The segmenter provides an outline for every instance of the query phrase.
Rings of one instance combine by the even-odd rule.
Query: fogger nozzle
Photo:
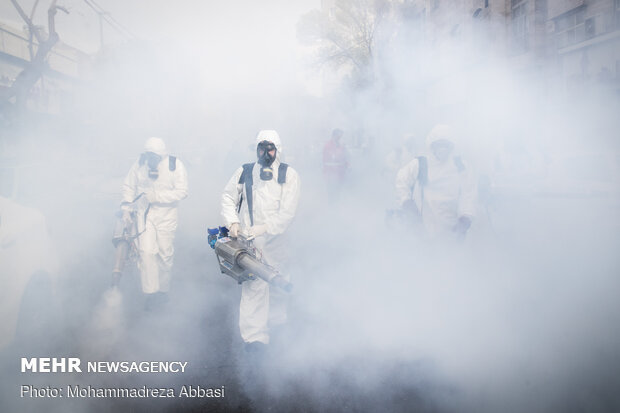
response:
[[[124,270],[125,264],[128,256],[129,250],[129,243],[125,240],[121,240],[116,243],[115,260],[113,271],[112,286],[118,286],[120,283],[121,276]]]
[[[292,291],[292,284],[285,279],[276,269],[262,262],[252,255],[247,248],[247,243],[240,240],[224,237],[217,240],[214,245],[214,249],[219,261],[221,272],[228,275],[234,279],[240,284],[245,281],[250,280],[254,280],[258,277],[271,284],[288,292]]]

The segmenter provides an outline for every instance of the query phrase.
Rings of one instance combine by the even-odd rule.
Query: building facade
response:
[[[472,46],[471,50],[482,50],[490,52],[496,56],[504,56],[517,73],[536,78],[553,92],[565,94],[570,96],[600,92],[620,97],[620,0],[405,0],[404,3],[414,6],[422,13],[427,41],[434,46],[445,40],[456,39]]]
[[[46,58],[46,66],[41,77],[31,89],[28,94],[26,106],[29,110],[44,113],[57,114],[63,111],[63,107],[67,105],[75,84],[89,63],[90,57],[79,50],[61,42],[57,42]],[[0,22],[0,92],[6,92],[14,83],[18,75],[30,64],[38,46],[36,39],[30,40],[26,30],[17,28],[13,25]]]

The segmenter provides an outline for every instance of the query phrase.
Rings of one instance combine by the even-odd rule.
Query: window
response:
[[[585,20],[585,35],[588,39],[593,37],[596,33],[595,23],[595,19],[596,18],[592,17]]]
[[[562,48],[585,40],[587,36],[586,32],[585,15],[585,8],[583,7],[556,18],[556,43],[558,48]],[[594,27],[593,19],[588,26],[591,33],[593,33]]]
[[[512,23],[513,45],[516,51],[526,51],[528,48],[528,32],[527,5],[527,1],[511,0],[512,8]]]

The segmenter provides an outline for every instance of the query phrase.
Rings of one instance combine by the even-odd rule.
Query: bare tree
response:
[[[377,29],[391,9],[392,0],[336,0],[330,9],[314,10],[302,16],[297,26],[297,36],[301,43],[317,47],[317,63],[321,65],[328,64],[337,69],[344,67],[350,69],[354,78],[359,82],[366,82],[372,79],[373,58],[375,58],[376,36]]]
[[[6,89],[1,99],[5,103],[9,102],[15,97],[15,105],[19,108],[23,107],[31,89],[42,76],[46,67],[46,60],[50,52],[59,39],[55,26],[55,17],[58,9],[68,13],[65,8],[56,4],[57,0],[53,0],[48,10],[48,34],[46,39],[38,26],[35,26],[32,19],[36,8],[38,4],[38,0],[35,2],[30,16],[27,15],[16,0],[11,0],[11,2],[28,27],[30,40],[29,45],[30,55],[31,59],[29,63],[19,74],[14,81],[10,88]],[[37,44],[36,53],[33,52],[33,37],[36,38]]]

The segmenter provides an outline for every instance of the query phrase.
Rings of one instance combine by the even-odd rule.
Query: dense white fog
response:
[[[177,2],[102,2],[139,40],[110,39],[110,44],[76,85],[62,113],[48,116],[29,111],[2,116],[0,148],[7,178],[1,197],[1,316],[7,318],[0,356],[0,411],[180,410],[200,407],[222,411],[244,408],[259,411],[576,411],[601,412],[619,409],[620,311],[619,244],[620,164],[618,97],[597,88],[578,100],[518,71],[492,48],[482,50],[456,38],[428,48],[421,42],[411,43],[399,19],[386,17],[379,29],[372,83],[356,88],[346,74],[336,83],[332,67],[313,64],[315,49],[299,46],[296,29],[302,14],[320,5],[315,2]],[[218,270],[217,260],[206,239],[206,228],[221,225],[220,204],[223,187],[240,164],[255,161],[255,136],[260,129],[275,129],[281,134],[283,159],[299,172],[302,188],[296,217],[287,233],[293,289],[289,302],[289,319],[256,380],[248,376],[249,365],[238,330],[240,286]],[[136,264],[129,264],[118,292],[109,290],[114,254],[111,236],[124,178],[149,136],[159,136],[188,168],[189,197],[180,203],[170,303],[160,315],[145,314]],[[478,191],[477,213],[464,243],[430,240],[415,233],[407,222],[386,218],[396,205],[394,152],[407,145],[413,155],[426,154],[425,137],[437,123],[448,124],[455,130],[456,150],[476,177]],[[118,386],[227,386],[224,400],[54,399],[19,398],[18,384]],[[20,357],[79,357],[83,360],[188,360],[189,370],[185,375],[44,374],[20,373]],[[321,162],[322,150],[334,128],[342,129],[351,160],[347,180],[337,201],[329,202]],[[88,28],[76,24],[82,5],[75,1],[73,13],[58,19],[57,32],[72,17],[72,36],[91,36],[97,45],[96,18]]]

